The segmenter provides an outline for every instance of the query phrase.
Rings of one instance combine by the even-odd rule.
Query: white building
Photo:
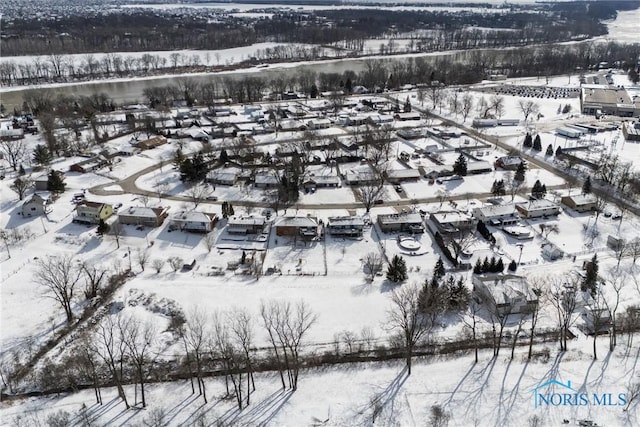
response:
[[[534,310],[538,303],[538,297],[531,289],[525,277],[508,274],[488,274],[474,275],[472,281],[475,291],[488,305],[490,309],[495,308],[499,314],[505,315],[523,313],[528,313]]]
[[[558,215],[560,212],[560,206],[552,201],[544,199],[529,200],[528,202],[516,204],[516,208],[523,218],[538,218]]]
[[[503,205],[493,205],[480,207],[473,209],[473,216],[479,220],[494,226],[515,224],[521,219],[516,209],[515,204],[505,204]]]
[[[187,211],[183,210],[175,213],[171,218],[170,227],[184,231],[206,233],[210,232],[215,226],[217,219],[217,215],[213,213],[209,213],[194,211]]]

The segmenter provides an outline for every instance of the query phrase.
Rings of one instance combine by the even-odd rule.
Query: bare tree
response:
[[[6,160],[7,160],[14,171],[18,171],[18,166],[25,157],[27,146],[23,140],[8,140],[10,141],[0,140],[0,154],[1,152]]]
[[[430,324],[426,316],[421,313],[420,306],[420,287],[415,284],[403,286],[394,290],[391,295],[392,307],[388,310],[387,319],[387,324],[390,330],[399,332],[402,337],[405,353],[406,363],[408,375],[411,374],[412,359],[414,348],[428,333]]]
[[[153,267],[156,272],[156,273],[160,273],[165,264],[165,260],[159,258],[155,258],[151,263],[152,268]]]
[[[552,234],[558,234],[559,232],[559,228],[557,224],[541,224],[539,225],[541,233],[546,241],[547,240],[548,240],[549,235]]]
[[[97,265],[86,263],[88,262],[83,262],[80,267],[85,279],[85,291],[84,289],[85,298],[90,299],[94,298],[97,296],[104,278],[107,274],[108,271],[107,268]]]
[[[254,332],[253,327],[253,321],[251,316],[245,309],[233,309],[228,315],[228,323],[232,332],[236,345],[240,349],[243,368],[247,373],[246,405],[250,405],[250,395],[255,389],[255,384],[253,372],[254,370],[251,353],[251,349],[253,345]]]
[[[377,200],[381,199],[384,192],[383,183],[382,178],[378,176],[374,176],[369,182],[359,185],[355,191],[356,196],[360,199],[364,206],[367,212],[369,212],[371,208]]]
[[[290,302],[272,301],[266,305],[263,301],[261,308],[261,313],[265,327],[269,335],[280,369],[282,383],[284,389],[285,385],[283,373],[283,367],[287,372],[289,388],[295,391],[297,387],[300,367],[300,350],[303,338],[316,321],[317,317],[310,309],[304,301],[300,301],[293,307]]]
[[[217,236],[215,232],[210,232],[205,236],[204,241],[205,245],[208,252],[210,253],[215,246]]]
[[[183,265],[183,259],[177,256],[173,256],[168,258],[168,260],[169,264],[174,272],[177,272]]]
[[[460,111],[463,117],[463,122],[465,122],[474,106],[474,100],[472,95],[468,93],[465,93],[462,98],[460,109]]]
[[[539,104],[531,100],[520,100],[518,103],[519,110],[523,113],[525,122],[527,121],[529,116],[534,115],[538,113],[540,109]]]
[[[148,249],[137,248],[136,252],[138,265],[139,265],[142,271],[145,271],[145,267],[147,264],[149,260],[150,254],[148,250]]]
[[[624,409],[624,411],[628,411],[632,404],[635,405],[635,403],[640,396],[640,382],[632,378],[627,386],[627,404]]]
[[[48,256],[45,258],[41,258],[36,261],[37,270],[34,275],[34,280],[46,289],[46,295],[56,301],[63,309],[65,313],[67,322],[70,323],[73,319],[72,303],[74,298],[76,287],[80,280],[81,276],[81,270],[75,265],[74,258],[68,254],[64,256]]]
[[[481,301],[474,297],[470,299],[468,307],[466,313],[461,314],[462,321],[465,325],[471,332],[474,349],[474,357],[475,355],[474,363],[478,363],[478,353],[477,326],[479,318],[479,314],[481,310]]]
[[[488,307],[490,318],[492,325],[493,351],[493,357],[497,358],[501,349],[505,326],[512,309],[511,305],[503,306],[493,299],[488,302]]]
[[[203,375],[205,346],[209,338],[210,332],[207,327],[207,317],[204,312],[196,308],[188,315],[182,335],[186,348],[195,364],[195,371],[198,387],[199,395],[203,396],[204,402],[207,403],[206,389]]]
[[[575,279],[561,277],[549,278],[549,288],[543,290],[545,298],[555,309],[559,334],[560,351],[566,351],[569,332],[569,329],[574,321],[574,313],[576,309],[577,302],[576,297],[576,293],[580,283]]]
[[[639,257],[640,259],[640,238],[636,237],[627,243],[627,251],[630,257],[632,258],[634,267]]]
[[[617,314],[620,304],[622,292],[629,282],[629,278],[626,272],[622,271],[618,268],[612,268],[609,272],[607,279],[602,283],[608,287],[610,291],[604,301],[607,309],[610,315],[610,330],[609,334],[610,342],[610,351],[613,351],[617,343]]]
[[[593,335],[593,356],[594,360],[597,360],[597,338],[601,329],[611,321],[611,314],[607,305],[605,297],[602,291],[602,285],[599,285],[589,304],[589,309],[587,313]]]
[[[195,210],[201,202],[210,194],[210,190],[207,186],[200,184],[196,184],[191,187],[186,193],[189,200],[194,206]]]
[[[147,364],[151,362],[152,356],[151,350],[155,342],[157,333],[154,325],[149,322],[141,323],[138,319],[132,318],[128,318],[127,320],[120,323],[122,337],[126,346],[127,355],[134,366],[136,373],[138,382],[140,385],[142,408],[146,407],[146,399],[144,386],[146,374],[145,369]]]
[[[125,230],[123,225],[117,219],[110,225],[109,230],[111,234],[114,238],[116,242],[118,250],[120,247],[120,241],[121,237],[125,234]]]
[[[23,200],[26,193],[32,186],[33,182],[30,177],[26,176],[22,176],[16,178],[11,185],[10,188],[18,194],[19,200]]]
[[[382,257],[379,253],[375,252],[370,252],[362,258],[363,269],[369,281],[373,281],[377,273],[381,272],[383,265],[383,261]]]
[[[93,354],[102,359],[109,371],[113,384],[115,384],[119,397],[124,401],[127,410],[130,406],[123,386],[124,382],[124,372],[126,357],[126,344],[121,332],[124,328],[122,324],[124,321],[123,317],[119,314],[105,316],[96,326],[94,337],[90,345],[90,349]]]
[[[505,105],[505,101],[504,97],[500,96],[492,96],[489,100],[490,108],[494,111],[494,115],[499,118],[504,114]]]

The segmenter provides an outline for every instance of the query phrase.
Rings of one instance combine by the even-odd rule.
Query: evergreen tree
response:
[[[539,199],[544,197],[546,194],[546,186],[543,184],[538,180],[537,179],[531,191],[532,196]]]
[[[411,112],[412,108],[409,97],[407,97],[405,102],[404,105],[403,111],[406,113]]]
[[[66,184],[64,182],[62,176],[59,172],[52,170],[48,176],[47,187],[47,191],[54,193],[61,193],[65,191]]]
[[[101,218],[98,225],[97,232],[98,235],[103,235],[108,233],[109,229],[109,225]]]
[[[440,279],[445,276],[446,272],[445,269],[444,264],[441,258],[439,258],[436,263],[434,267],[432,282],[435,286],[437,286],[439,282]]]
[[[482,274],[482,264],[479,258],[478,258],[475,265],[473,269],[473,273],[476,274]]]
[[[530,133],[527,133],[524,140],[523,144],[524,148],[531,148],[532,146],[532,137]]]
[[[39,144],[34,148],[33,157],[33,162],[41,166],[48,166],[52,160],[52,156],[47,146],[43,144]]]
[[[26,173],[26,172],[22,164],[20,164],[19,167],[18,173],[20,176],[24,176]]]
[[[456,160],[454,164],[453,170],[455,174],[462,176],[466,176],[467,174],[467,164],[466,157],[461,153],[457,159]]]
[[[387,279],[395,283],[404,282],[407,278],[407,269],[405,260],[399,255],[395,255],[392,260],[388,267],[386,275]]]
[[[514,180],[520,182],[524,182],[525,180],[525,174],[526,168],[523,160],[518,166],[516,171],[514,175]]]
[[[549,144],[546,151],[545,155],[547,156],[551,156],[555,153],[554,152],[552,144]]]
[[[491,260],[490,260],[488,268],[488,272],[489,272],[493,273],[497,271],[497,262],[496,258],[492,256]]]
[[[536,136],[533,142],[533,150],[537,151],[541,151],[542,150],[541,139],[539,135],[536,135]]]
[[[592,191],[592,187],[590,175],[589,177],[588,175],[584,182],[582,188],[582,193],[583,195],[590,194]]]
[[[489,257],[485,257],[482,264],[481,271],[483,273],[490,272],[490,264],[488,258]]]
[[[492,194],[497,197],[500,196],[505,195],[506,191],[504,182],[501,178],[500,180],[494,180],[491,191]]]
[[[515,260],[513,260],[509,263],[508,270],[511,272],[516,272],[517,268],[517,264]]]
[[[555,156],[557,157],[561,155],[562,154],[562,150],[560,146],[558,146],[555,152]]]
[[[501,273],[503,272],[505,267],[503,262],[502,258],[499,258],[497,261],[495,271],[499,273]]]
[[[594,254],[590,262],[586,263],[585,276],[582,281],[581,286],[581,291],[589,291],[593,297],[595,296],[597,289],[597,285],[599,265],[598,263],[597,254]]]
[[[226,150],[224,149],[222,149],[220,153],[220,162],[223,164],[229,161],[228,154]],[[270,156],[270,155],[268,152],[267,154]]]

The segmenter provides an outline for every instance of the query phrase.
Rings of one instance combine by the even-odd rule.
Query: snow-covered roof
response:
[[[300,227],[298,228],[305,227],[314,227],[318,226],[317,218],[313,217],[301,216],[292,216],[288,217],[281,217],[275,225],[277,227]]]
[[[216,218],[216,214],[196,211],[189,211],[183,210],[177,212],[172,216],[171,220],[174,222],[204,222],[202,223],[210,222]]]
[[[377,218],[379,223],[386,225],[395,224],[411,224],[415,223],[422,224],[422,217],[417,213],[412,213],[410,212],[408,213],[386,214],[380,215],[379,214]]]
[[[344,216],[342,217],[332,217],[328,218],[329,226],[341,227],[350,226],[357,226],[364,227],[364,221],[361,217],[357,216]]]

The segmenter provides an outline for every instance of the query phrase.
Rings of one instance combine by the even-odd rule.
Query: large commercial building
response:
[[[640,100],[636,99],[632,99],[626,89],[620,86],[616,87],[611,87],[599,85],[583,85],[580,98],[581,106],[581,112],[584,114],[590,114],[598,116],[601,114],[612,115],[623,117],[636,117],[640,115]]]

